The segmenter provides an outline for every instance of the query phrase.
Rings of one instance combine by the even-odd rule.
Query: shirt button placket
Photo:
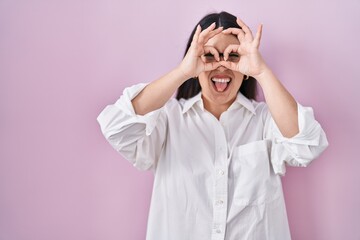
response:
[[[225,237],[227,210],[228,171],[227,170],[227,141],[224,132],[221,127],[216,135],[217,137],[215,141],[216,145],[215,154],[215,180],[213,206],[213,225],[212,240],[223,240]]]

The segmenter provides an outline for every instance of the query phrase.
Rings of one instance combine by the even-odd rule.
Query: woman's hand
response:
[[[198,25],[193,38],[191,45],[179,67],[179,68],[186,78],[186,80],[190,78],[198,76],[201,72],[206,71],[210,71],[215,69],[222,65],[220,63],[220,58],[218,53],[214,47],[204,46],[208,40],[223,31],[222,27],[215,29],[216,26],[213,22],[209,27],[202,31],[200,25]],[[209,53],[213,55],[217,61],[211,62],[206,62],[204,56]]]
[[[230,45],[225,49],[224,54],[224,60],[226,61],[221,61],[221,65],[234,71],[237,71],[245,75],[254,77],[255,78],[263,73],[267,68],[266,64],[263,59],[259,51],[259,49],[262,31],[262,25],[259,26],[256,35],[254,39],[252,32],[244,22],[237,18],[237,22],[242,29],[236,28],[230,28],[223,31],[224,34],[232,34],[236,35],[240,43],[239,45]],[[227,61],[230,53],[236,53],[240,55],[240,61],[236,62]]]

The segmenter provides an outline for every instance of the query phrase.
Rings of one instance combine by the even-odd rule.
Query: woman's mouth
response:
[[[216,91],[219,92],[224,92],[227,88],[230,82],[231,82],[231,78],[227,77],[212,77],[211,80],[213,84]]]

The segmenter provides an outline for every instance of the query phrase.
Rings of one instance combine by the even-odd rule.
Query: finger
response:
[[[204,64],[204,71],[211,71],[216,69],[221,66],[220,62],[211,62],[213,63],[208,63]]]
[[[237,18],[237,22],[238,24],[242,29],[245,33],[249,33],[252,34],[252,33],[249,27],[239,18]]]
[[[245,33],[246,36],[249,37],[250,40],[254,39],[253,38],[253,37],[252,33],[250,29],[241,19],[237,18],[237,22],[240,27],[242,28]]]
[[[204,43],[205,43],[211,38],[215,36],[223,31],[223,27],[220,27],[208,33],[204,38]]]
[[[213,58],[217,60],[215,61],[220,61],[220,59],[219,52],[213,47],[209,46],[205,46],[204,48],[205,54],[210,53],[215,57]]]
[[[209,46],[205,46],[204,49],[204,54],[201,55],[201,60],[202,58],[203,63],[207,63],[216,62],[220,61],[220,59],[218,51],[213,47]]]
[[[201,55],[200,57],[203,63],[205,64],[209,62],[209,61],[206,57],[205,55]]]
[[[214,23],[212,23],[209,27],[202,31],[199,36],[198,43],[203,44],[205,43],[205,36],[210,32],[216,27],[216,24]]]
[[[229,45],[225,50],[223,54],[224,54],[224,60],[227,61],[229,57],[229,54],[233,52],[236,52],[240,54],[239,51],[239,45],[231,44],[233,45]]]
[[[237,36],[240,42],[241,41],[244,39],[245,35],[244,31],[242,29],[238,28],[229,28],[223,31],[224,34],[230,34],[237,35]]]
[[[256,47],[259,48],[261,40],[262,32],[263,25],[261,23],[259,26],[254,40],[255,44]]]
[[[197,43],[198,41],[199,36],[201,32],[201,27],[202,26],[198,25],[194,34],[193,38],[192,43]]]
[[[244,31],[242,29],[238,28],[228,28],[222,31],[224,32],[222,33],[227,34],[231,34],[238,35],[240,33],[244,33]]]

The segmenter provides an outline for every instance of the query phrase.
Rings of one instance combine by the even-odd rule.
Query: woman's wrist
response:
[[[189,75],[191,74],[186,73],[186,72],[182,67],[180,64],[179,66],[174,69],[174,70],[176,74],[179,78],[182,83],[191,78],[193,77]]]
[[[272,73],[271,69],[266,66],[259,74],[252,76],[253,77],[257,80],[257,82],[261,85],[269,79],[273,78],[274,76],[273,71]]]

